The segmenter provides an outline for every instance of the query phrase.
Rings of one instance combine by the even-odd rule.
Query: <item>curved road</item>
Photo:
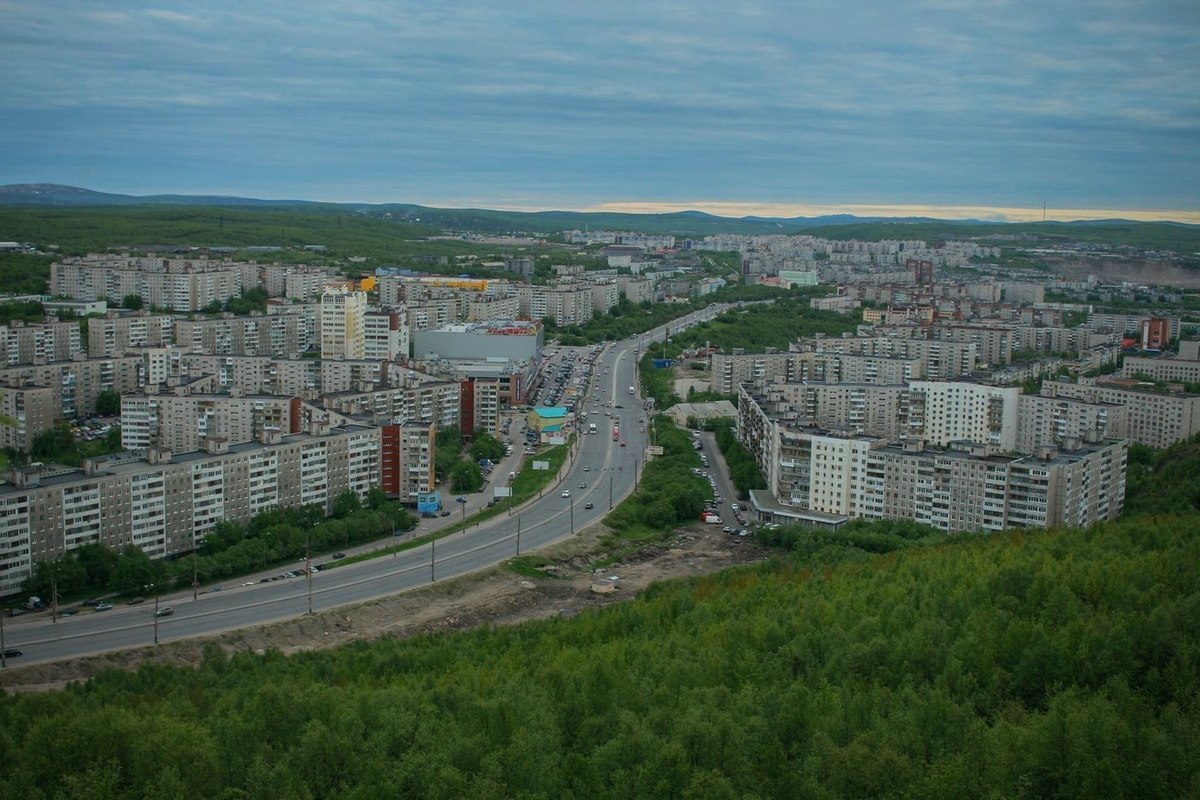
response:
[[[589,411],[588,422],[597,421],[597,435],[580,435],[558,480],[539,497],[512,511],[416,549],[319,572],[311,576],[311,610],[323,611],[384,596],[489,567],[518,554],[560,541],[598,520],[634,489],[635,478],[642,465],[648,432],[640,432],[641,395],[629,396],[628,387],[637,386],[636,361],[640,343],[664,336],[662,327],[604,350],[592,375],[591,392],[576,409]],[[24,651],[19,659],[8,659],[10,666],[58,660],[153,644],[155,632],[154,602],[134,606],[120,605],[101,613],[86,608],[53,624],[47,613],[5,620],[5,647]],[[174,607],[173,615],[157,619],[158,642],[196,637],[302,616],[310,609],[309,578],[295,578],[210,591],[193,600],[191,590],[162,597],[159,605]],[[720,312],[714,307],[670,323],[672,331]],[[618,419],[626,448],[611,440],[611,424]],[[613,418],[602,416],[609,409]]]

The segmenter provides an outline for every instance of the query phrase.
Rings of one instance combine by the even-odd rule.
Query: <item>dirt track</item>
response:
[[[215,644],[227,652],[278,650],[285,653],[339,646],[351,642],[388,636],[405,637],[426,633],[470,628],[482,624],[507,625],[556,616],[572,616],[584,610],[627,600],[656,580],[713,573],[728,567],[763,560],[769,552],[746,538],[727,537],[717,526],[699,525],[680,530],[665,544],[647,546],[622,563],[606,566],[596,574],[591,568],[602,527],[595,526],[569,542],[539,552],[552,559],[551,577],[528,579],[503,566],[488,571],[375,601],[280,623],[83,659],[26,666],[13,665],[0,674],[0,687],[8,691],[40,691],[60,688],[73,681],[85,680],[108,668],[133,669],[151,662],[193,667],[201,663],[205,646]],[[608,595],[592,592],[593,578],[619,576],[618,588]]]

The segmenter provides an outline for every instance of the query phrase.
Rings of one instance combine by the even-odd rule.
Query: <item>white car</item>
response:
[[[562,498],[569,498],[571,493],[570,490],[563,490],[561,494]]]

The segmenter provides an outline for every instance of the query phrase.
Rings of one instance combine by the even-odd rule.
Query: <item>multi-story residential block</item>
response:
[[[1178,383],[1193,384],[1200,384],[1200,361],[1183,357],[1174,357],[1164,356],[1160,357],[1125,355],[1120,374],[1127,378]]]
[[[408,357],[410,348],[409,341],[409,331],[406,311],[402,308],[388,311],[368,311],[364,318],[364,360],[392,361]]]
[[[1019,414],[1017,450],[1023,453],[1034,453],[1041,447],[1048,445],[1060,446],[1066,440],[1098,441],[1113,438],[1129,438],[1129,407],[1113,402],[1093,402],[1081,397],[1059,396],[1044,392],[1038,395],[1021,395],[1018,402]]]
[[[1109,378],[1088,383],[1077,384],[1064,381],[1047,381],[1042,384],[1041,395],[1054,400],[1072,398],[1084,403],[1119,406],[1124,411],[1108,415],[1112,434],[1155,448],[1166,448],[1177,442],[1186,440],[1200,433],[1200,395],[1181,392],[1161,392],[1137,381]]]
[[[301,401],[297,398],[264,396],[216,395],[169,391],[147,395],[133,393],[122,396],[121,413],[122,448],[143,452],[154,446],[176,452],[188,452],[204,448],[207,439],[220,438],[233,445],[256,440],[268,429],[291,433],[299,432],[303,419]]]
[[[329,393],[322,398],[325,409],[350,417],[365,417],[380,425],[435,425],[442,428],[460,425],[461,419],[460,398],[460,386],[459,382],[438,380],[423,376],[406,380],[400,385],[363,392],[352,391]],[[416,377],[420,373],[410,373]]]
[[[436,436],[437,426],[432,424],[414,424],[410,425],[389,425],[382,428],[382,466],[380,487],[390,496],[398,498],[401,502],[416,503],[419,495],[434,491],[436,485],[435,470]]]
[[[142,356],[137,355],[115,358],[82,359],[38,365],[17,366],[0,369],[0,381],[12,385],[31,385],[47,387],[53,390],[54,417],[80,417],[94,415],[97,398],[102,391],[111,390],[120,394],[138,390],[144,385],[145,365]]]
[[[365,316],[367,312],[367,297],[365,292],[348,290],[343,287],[326,289],[322,296],[320,335],[322,359],[362,360],[365,356]]]
[[[626,299],[635,304],[654,301],[654,284],[648,279],[643,277],[619,275],[616,280]]]
[[[516,319],[520,312],[520,302],[515,293],[507,296],[473,295],[466,299],[466,306],[465,321],[480,323]]]
[[[302,315],[294,314],[234,316],[228,314],[216,319],[195,318],[176,320],[174,343],[196,354],[248,356],[272,356],[278,358],[296,357],[306,349],[310,341],[306,331],[306,322]]]
[[[83,353],[79,328],[77,322],[60,322],[30,323],[14,320],[5,325],[0,325],[0,365],[11,366],[69,360]]]
[[[1088,314],[1086,326],[1094,330],[1104,330],[1113,332],[1118,335],[1140,340],[1144,324],[1160,319],[1147,314],[1126,314],[1099,312],[1093,312]],[[1180,318],[1165,318],[1168,340],[1175,340],[1179,338],[1180,332]],[[1162,321],[1155,322],[1155,329],[1160,337]]]
[[[27,451],[37,435],[54,427],[59,398],[55,389],[50,387],[19,384],[0,384],[0,447]]]
[[[622,295],[621,287],[614,281],[593,283],[591,287],[593,313],[601,313],[606,314],[616,306]]]
[[[524,361],[539,361],[545,335],[539,319],[534,321],[494,321],[489,323],[467,324],[449,324],[436,329],[418,331],[413,335],[413,357],[426,360],[443,359],[500,359]]]
[[[1084,443],[1070,437],[1063,440],[1063,448],[1044,447],[1029,455],[1001,455],[994,445],[957,441],[953,447],[935,447],[916,437],[894,445],[883,438],[802,428],[771,416],[752,396],[743,391],[739,405],[738,438],[756,460],[780,509],[762,509],[752,497],[757,509],[785,517],[812,519],[813,512],[832,524],[852,518],[879,519],[910,519],[951,531],[994,531],[1014,527],[1082,526],[1119,517],[1125,492],[1126,441],[1118,440]]]
[[[92,358],[121,356],[131,349],[152,347],[158,348],[174,343],[174,332],[175,318],[169,315],[142,313],[124,314],[111,310],[104,318],[88,318],[88,356]]]
[[[183,259],[144,258],[94,254],[83,258],[65,260],[51,265],[51,294],[83,300],[118,299],[131,295],[140,296],[147,305],[179,311],[199,311],[214,303],[223,303],[257,284],[257,265],[241,264],[230,261],[211,261],[205,258]]]
[[[500,416],[501,404],[500,381],[494,378],[470,378],[460,382],[460,399],[459,403],[461,417],[460,428],[464,436],[473,436],[477,433],[485,433],[498,438],[500,434]]]
[[[210,440],[208,450],[176,455],[152,448],[143,459],[121,457],[86,462],[83,470],[31,470],[14,473],[12,482],[0,487],[0,594],[15,593],[39,561],[52,559],[89,542],[116,548],[133,544],[155,559],[194,551],[217,521],[245,521],[264,509],[314,503],[328,511],[337,496],[348,489],[362,496],[380,481],[380,428],[351,425],[330,429],[316,423],[309,432],[282,437],[277,431],[264,431],[263,441],[231,446],[219,439]]]
[[[594,312],[591,289],[588,285],[537,286],[521,285],[518,290],[521,317],[538,320],[549,318],[558,326],[585,324],[592,319]]]

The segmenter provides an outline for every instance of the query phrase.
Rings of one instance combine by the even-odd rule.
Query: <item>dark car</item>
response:
[[[346,554],[342,552],[339,552],[332,554],[331,559],[337,560],[345,558]]]
[[[17,649],[8,649],[3,652],[3,656],[6,658],[13,658],[18,657],[22,655],[22,651]]]
[[[439,516],[446,517],[444,516],[449,516],[451,512],[447,510],[444,509],[439,512]]]
[[[434,512],[422,512],[422,518],[431,519],[436,519],[438,515]]]
[[[585,509],[589,509],[587,510],[593,509],[594,505],[592,502],[587,502],[585,505]]]
[[[82,602],[82,605],[88,607],[95,607],[100,605],[101,601],[97,599],[87,599]]]
[[[127,605],[138,605],[144,603],[146,600],[142,597],[135,597],[127,601]]]

